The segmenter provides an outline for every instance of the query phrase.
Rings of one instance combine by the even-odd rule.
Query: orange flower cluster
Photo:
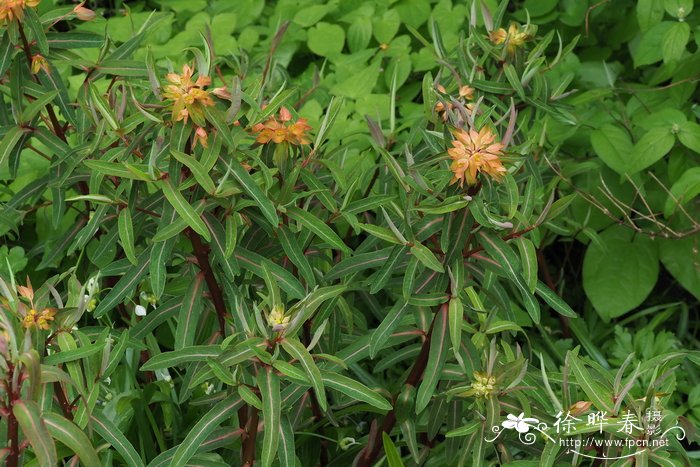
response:
[[[22,322],[24,328],[29,329],[35,327],[44,330],[50,329],[50,321],[53,321],[56,314],[56,310],[52,308],[46,308],[39,312],[36,311],[33,301],[34,293],[31,283],[28,282],[27,286],[18,286],[17,288],[20,295],[29,301],[30,305],[30,309],[25,313]]]
[[[169,73],[166,78],[170,84],[165,87],[164,97],[173,101],[172,106],[172,116],[173,120],[178,121],[184,120],[186,123],[189,117],[199,126],[205,126],[205,121],[203,111],[204,106],[213,106],[214,102],[209,92],[203,88],[211,84],[211,79],[205,76],[201,76],[195,81],[192,80],[193,70],[189,65],[183,65],[183,74]]]
[[[501,28],[490,33],[489,38],[493,44],[499,45],[504,43],[506,44],[506,48],[509,54],[515,54],[516,50],[524,45],[525,42],[531,38],[530,33],[523,27],[515,23],[511,23],[507,31],[505,29]]]
[[[465,181],[470,185],[476,184],[476,177],[479,172],[484,172],[498,181],[507,172],[500,159],[503,154],[504,145],[500,142],[496,142],[496,135],[484,126],[479,132],[472,130],[467,131],[457,130],[453,131],[456,140],[452,141],[453,148],[448,149],[448,154],[453,161],[450,167],[453,173],[452,183],[458,182],[461,188]]]
[[[15,20],[20,21],[23,19],[25,9],[29,7],[32,8],[36,8],[39,4],[41,0],[0,0],[0,27]]]
[[[252,132],[257,133],[256,142],[263,144],[271,142],[278,144],[285,142],[294,145],[301,145],[310,144],[310,140],[307,137],[307,132],[312,129],[307,123],[307,119],[301,118],[292,123],[292,116],[288,109],[281,107],[279,113],[279,121],[274,115],[262,123],[258,123],[252,127]]]
[[[23,320],[23,326],[27,329],[34,327],[44,330],[50,329],[50,321],[53,321],[57,310],[51,308],[47,308],[39,312],[38,312],[32,308],[26,314]]]
[[[471,111],[472,104],[467,104],[466,101],[472,100],[474,96],[474,88],[464,85],[459,88],[459,98],[465,103],[465,107]],[[435,106],[435,110],[441,117],[443,121],[447,121],[448,117],[447,109],[452,110],[455,108],[455,104],[451,102],[447,102],[447,106],[442,102],[437,102]],[[437,90],[441,93],[446,95],[446,90],[442,85],[438,85]]]

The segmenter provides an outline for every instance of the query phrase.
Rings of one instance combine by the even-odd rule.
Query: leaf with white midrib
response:
[[[131,467],[139,467],[145,465],[133,446],[115,424],[102,415],[95,412],[90,416],[95,430],[104,440],[111,444],[114,449],[119,453],[126,464]]]
[[[232,416],[236,409],[242,405],[243,401],[237,394],[233,394],[215,405],[194,425],[180,445],[173,456],[170,467],[184,467],[187,463],[199,450],[203,441],[224,421],[228,418]]]
[[[270,367],[266,367],[265,370],[258,373],[257,379],[262,399],[263,405],[262,409],[264,426],[262,452],[261,462],[263,467],[267,467],[271,466],[274,460],[278,449],[281,427],[280,423],[281,411],[280,388],[279,378],[275,372]]]

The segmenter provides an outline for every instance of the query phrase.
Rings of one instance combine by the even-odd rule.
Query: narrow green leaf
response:
[[[261,395],[263,404],[262,410],[264,426],[261,462],[263,467],[268,467],[272,465],[277,453],[280,438],[281,426],[281,409],[280,386],[279,378],[270,366],[259,372],[257,376],[257,380]]]
[[[327,404],[325,395],[324,386],[320,371],[314,362],[312,356],[304,346],[296,339],[287,338],[281,341],[283,349],[300,363],[309,377],[320,406],[324,412],[327,408]]]
[[[271,274],[278,282],[280,288],[286,292],[290,297],[300,299],[305,296],[305,290],[299,281],[290,272],[278,265],[271,263],[267,265]],[[263,274],[262,263],[266,259],[258,254],[241,247],[237,247],[235,251],[235,256],[241,266],[262,278]]]
[[[210,358],[217,358],[222,352],[219,345],[198,345],[155,355],[144,364],[140,369],[142,371],[150,371],[181,366],[186,363],[201,361],[205,361]]]
[[[150,248],[141,253],[137,259],[137,264],[132,266],[100,302],[94,312],[94,317],[98,318],[115,307],[119,303],[129,294],[134,290],[148,270],[150,262]]]
[[[227,419],[233,416],[234,412],[243,404],[243,400],[236,394],[227,397],[216,405],[203,416],[199,420],[190,430],[185,438],[177,449],[169,465],[172,467],[184,467],[195,454],[202,449],[202,444],[215,429]]]
[[[342,240],[328,225],[312,214],[307,211],[294,207],[289,207],[285,213],[292,219],[298,222],[318,236],[320,238],[333,247],[348,254],[349,254],[353,251],[344,244]]]
[[[279,225],[279,219],[275,207],[265,194],[258,186],[248,172],[237,161],[233,161],[232,164],[226,164],[233,176],[243,189],[256,203],[256,204],[270,224],[275,227]]]
[[[285,253],[292,263],[299,268],[299,272],[309,286],[313,288],[316,284],[316,280],[310,264],[297,240],[297,237],[291,232],[287,226],[283,225],[277,230],[278,238]]]
[[[175,337],[175,349],[178,350],[189,347],[193,345],[197,328],[203,308],[202,297],[204,282],[202,273],[198,273],[190,283],[185,293],[179,313]]]
[[[58,90],[53,90],[43,94],[28,105],[24,109],[21,115],[19,120],[24,123],[28,123],[48,104],[58,95]]]
[[[430,340],[430,348],[427,365],[424,374],[423,379],[418,389],[416,399],[416,414],[421,413],[427,406],[430,402],[437,386],[446,357],[449,344],[448,327],[448,307],[443,304],[435,316],[435,320]]]
[[[538,281],[536,287],[536,292],[549,306],[560,314],[572,318],[576,318],[577,315],[573,309],[558,295],[547,286],[541,282]]]
[[[160,185],[165,196],[177,212],[187,223],[190,227],[207,241],[211,239],[207,228],[200,216],[190,204],[185,199],[182,195],[172,184],[167,178],[166,180],[161,181]]]
[[[449,317],[449,329],[451,342],[455,356],[459,360],[461,357],[459,353],[461,344],[462,325],[464,317],[464,311],[462,303],[459,297],[453,297],[449,302],[449,307],[448,311]]]
[[[131,263],[135,265],[137,264],[137,260],[135,252],[133,226],[131,212],[128,207],[121,210],[118,217],[118,229],[121,243],[125,254]]]
[[[112,446],[121,456],[126,465],[130,467],[140,467],[145,465],[133,446],[126,437],[113,422],[108,419],[103,415],[95,412],[91,416],[92,426],[96,433]]]
[[[5,134],[0,142],[0,166],[4,165],[7,160],[22,136],[24,135],[24,130],[20,127],[16,126],[9,129]]]
[[[421,263],[427,267],[432,270],[440,273],[444,273],[444,268],[440,262],[435,256],[428,248],[423,245],[419,243],[415,243],[411,248],[411,252]]]
[[[327,387],[338,391],[357,401],[365,402],[381,410],[391,410],[393,407],[390,402],[373,390],[361,383],[343,375],[337,373],[324,371],[322,377],[323,382]]]
[[[394,304],[380,324],[373,333],[370,339],[369,348],[369,354],[372,359],[389,343],[388,339],[399,324],[401,319],[404,315],[404,310],[407,309],[408,303],[406,300],[400,299]]]
[[[394,444],[390,437],[386,432],[382,432],[383,445],[386,456],[387,462],[388,467],[404,467],[404,463],[402,462],[401,457],[398,450]]]
[[[47,428],[52,437],[66,446],[78,455],[83,465],[88,466],[95,466],[102,465],[97,453],[83,430],[72,422],[57,414],[50,412],[46,412],[43,416]]]
[[[46,466],[53,466],[57,464],[57,456],[55,444],[40,414],[41,410],[37,403],[33,401],[16,401],[13,405],[13,413],[22,430],[23,435],[27,438],[33,450],[39,465]]]
[[[578,356],[576,351],[569,351],[566,358],[570,368],[578,384],[587,396],[594,404],[598,409],[606,411],[610,414],[615,415],[614,406],[612,398],[612,389],[607,388],[600,383],[598,379],[594,378],[586,368],[583,362]]]
[[[189,168],[197,181],[200,185],[207,193],[212,194],[216,191],[216,187],[208,172],[201,164],[198,160],[191,156],[182,152],[174,150],[171,150],[171,155],[180,162]]]

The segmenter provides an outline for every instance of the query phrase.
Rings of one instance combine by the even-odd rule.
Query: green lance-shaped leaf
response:
[[[172,184],[169,179],[161,181],[161,187],[165,196],[179,215],[185,220],[190,227],[207,241],[210,241],[210,236],[206,225],[194,208],[188,203],[182,195]]]
[[[264,426],[262,451],[261,462],[263,467],[271,466],[276,456],[280,439],[281,423],[281,409],[280,386],[279,378],[271,367],[266,367],[264,370],[259,372],[257,376],[257,380],[263,404],[262,410]]]
[[[0,142],[0,166],[5,164],[7,160],[22,136],[24,135],[24,130],[20,127],[12,127],[5,134]]]
[[[506,275],[516,286],[520,292],[525,306],[533,322],[539,323],[540,319],[540,312],[539,305],[533,296],[527,284],[523,278],[520,272],[521,265],[515,253],[505,241],[493,235],[487,234],[482,232],[480,235],[480,242],[486,251],[498,264],[502,268]]]
[[[388,311],[387,315],[373,333],[369,345],[369,354],[372,359],[376,356],[381,349],[388,345],[388,339],[399,324],[401,319],[404,315],[404,311],[408,308],[408,301],[401,299]]]
[[[321,374],[311,355],[301,342],[295,339],[289,338],[282,340],[283,349],[299,362],[309,377],[311,383],[319,403],[322,410],[325,411],[327,407],[324,386]]]
[[[124,462],[130,467],[140,467],[145,465],[144,463],[131,443],[115,424],[103,415],[95,412],[91,415],[92,427],[98,435],[111,445],[121,456]]]
[[[345,253],[349,254],[353,251],[344,244],[341,238],[325,223],[311,213],[295,207],[288,207],[286,213],[290,218],[296,221],[315,234],[324,241],[333,247]]]
[[[553,309],[565,317],[576,318],[577,316],[575,312],[566,302],[547,286],[541,282],[538,281],[536,287],[536,293]]]
[[[270,262],[266,266],[273,277],[278,281],[279,287],[287,293],[291,298],[302,299],[305,295],[305,291],[298,279],[287,270],[280,266]],[[262,267],[265,258],[258,254],[241,247],[237,247],[235,251],[235,257],[239,262],[240,266],[250,271],[256,275],[262,278],[264,277],[264,271]]]
[[[255,201],[257,206],[271,225],[276,226],[280,223],[275,207],[272,203],[258,186],[248,172],[237,162],[233,160],[232,164],[226,164],[231,174],[241,186],[246,193]]]
[[[279,446],[279,458],[281,466],[295,465],[295,461],[296,453],[293,427],[287,416],[281,418],[281,426]]]
[[[391,253],[393,246],[376,251],[356,254],[338,263],[329,270],[324,277],[327,282],[331,282],[337,279],[342,278],[367,269],[380,267],[384,265]]]
[[[382,410],[390,410],[394,407],[386,399],[370,388],[348,377],[337,373],[324,371],[322,374],[322,379],[325,385],[330,388],[338,391],[355,400],[365,402],[373,406]]]
[[[178,350],[190,346],[194,343],[195,333],[203,309],[202,296],[204,281],[204,276],[200,271],[191,282],[184,296],[179,314],[175,337],[175,348]]]
[[[53,466],[57,464],[57,455],[54,441],[43,421],[40,414],[40,409],[37,403],[33,401],[18,401],[13,404],[13,413],[22,430],[22,432],[29,442],[40,466]]]
[[[608,412],[608,414],[615,415],[614,406],[612,398],[612,389],[605,386],[587,370],[583,362],[578,356],[578,350],[567,352],[567,361],[572,372],[576,379],[576,381],[586,395],[594,404],[597,408]]]
[[[428,248],[423,245],[419,243],[415,243],[411,248],[411,253],[423,264],[430,269],[440,273],[444,273],[444,268],[440,262],[435,256]]]
[[[35,100],[25,107],[21,115],[19,120],[23,123],[28,123],[48,104],[58,95],[58,90],[54,90],[45,93],[40,96]]]
[[[386,456],[388,467],[404,467],[404,463],[402,462],[400,454],[390,437],[386,432],[383,432],[382,435],[384,451]]]
[[[124,208],[119,212],[118,221],[118,229],[121,243],[126,256],[132,264],[137,264],[137,260],[135,252],[133,226],[131,212],[129,208]]]
[[[86,466],[97,466],[102,464],[95,449],[83,430],[72,422],[61,416],[50,412],[44,413],[44,420],[50,434],[53,438],[62,443],[78,455],[82,464]]]
[[[174,454],[170,464],[171,467],[184,467],[188,462],[201,448],[202,444],[214,430],[220,426],[226,419],[231,417],[238,408],[243,405],[243,401],[237,394],[233,394],[218,403],[202,417],[199,420],[191,429]]]
[[[461,301],[458,296],[450,299],[448,307],[450,340],[452,345],[455,356],[458,360],[461,358],[459,352],[461,344],[462,324],[463,323],[464,309]]]
[[[216,191],[216,187],[208,172],[197,159],[180,151],[172,150],[171,155],[180,162],[189,168],[195,178],[202,188],[208,193],[212,194]]]
[[[530,293],[535,293],[537,283],[538,269],[536,251],[534,244],[528,239],[524,237],[520,237],[514,240],[514,241],[519,250],[522,267],[522,275],[526,282]]]
[[[291,232],[287,226],[282,225],[277,232],[280,243],[285,253],[292,263],[299,268],[299,272],[310,287],[315,287],[316,283],[316,280],[309,262],[297,240],[297,237]]]
[[[449,346],[448,319],[448,305],[442,305],[436,315],[430,340],[430,348],[427,365],[424,374],[423,379],[418,389],[416,399],[416,413],[419,414],[427,407],[434,393],[441,374]]]
[[[141,253],[137,259],[137,264],[131,267],[114,286],[103,300],[99,304],[94,313],[95,318],[99,318],[118,304],[129,294],[133,291],[136,286],[141,280],[147,271],[150,261],[150,248]]]
[[[210,358],[218,358],[222,353],[220,345],[197,345],[173,351],[160,353],[154,356],[150,359],[141,367],[141,371],[151,371],[159,369],[171,368],[181,366],[186,363],[202,361],[206,361]]]

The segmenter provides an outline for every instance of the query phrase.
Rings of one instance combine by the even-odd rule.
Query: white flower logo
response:
[[[529,424],[535,424],[539,422],[539,420],[534,418],[524,418],[525,413],[521,413],[517,418],[515,415],[509,414],[507,416],[507,420],[503,421],[502,424],[503,428],[508,429],[516,429],[520,433],[527,433],[531,425]]]

